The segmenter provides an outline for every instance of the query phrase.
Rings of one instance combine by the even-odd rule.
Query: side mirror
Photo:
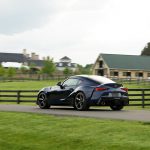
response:
[[[64,88],[61,82],[58,82],[57,85],[58,86],[62,89]]]
[[[60,86],[62,86],[60,81],[59,83],[58,81],[57,85]]]

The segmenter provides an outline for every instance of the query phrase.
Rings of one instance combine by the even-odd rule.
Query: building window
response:
[[[123,76],[130,77],[131,77],[131,72],[123,72]]]
[[[71,63],[68,63],[68,66],[71,67]]]
[[[62,63],[59,63],[60,68],[62,65]]]
[[[116,71],[111,71],[110,74],[110,76],[118,76],[120,74]]]
[[[143,77],[143,73],[139,73],[139,77]]]
[[[103,68],[103,61],[100,61],[99,64],[99,68]]]
[[[114,76],[118,76],[118,72],[114,72]]]
[[[137,77],[143,77],[143,73],[141,72],[136,72],[135,75]]]
[[[147,73],[147,77],[150,77],[150,73]]]

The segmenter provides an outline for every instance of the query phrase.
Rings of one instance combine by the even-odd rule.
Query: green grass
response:
[[[44,87],[55,85],[57,85],[55,84],[59,81],[55,80],[50,80],[52,81],[46,80],[48,81],[22,81],[18,82],[20,81],[16,82],[1,82],[0,85],[0,90],[38,90]]]
[[[150,84],[145,84],[147,85],[143,84],[129,84],[125,83],[124,85],[123,83],[124,87],[131,88],[137,88],[141,89],[142,88],[150,88]]]
[[[3,150],[111,150],[118,150],[122,149],[135,150],[150,150],[150,144],[149,140],[150,134],[150,123],[122,121],[113,120],[104,120],[84,118],[51,116],[47,115],[38,114],[6,112],[0,112],[0,149]]]
[[[38,90],[42,88],[43,87],[57,85],[55,84],[59,81],[57,80],[48,80],[46,81],[26,81],[10,82],[0,82],[0,90],[31,90],[29,89],[34,90]],[[150,88],[150,84],[144,85],[146,84],[125,84],[127,83],[123,84],[125,87],[130,88]]]

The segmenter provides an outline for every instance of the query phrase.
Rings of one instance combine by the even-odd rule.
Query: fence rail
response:
[[[39,90],[0,90],[0,102],[17,102],[15,103],[20,104],[22,102],[35,102],[36,100],[37,95],[38,91]],[[27,99],[24,98],[29,98]],[[22,99],[23,98],[25,99]]]
[[[36,98],[38,93],[38,90],[0,90],[0,102],[17,102],[15,103],[20,104],[22,102],[29,102],[27,103],[33,102],[31,103],[36,102]],[[129,106],[142,106],[144,108],[146,106],[150,106],[150,89],[129,89]]]
[[[129,106],[142,106],[143,109],[145,106],[150,106],[150,89],[129,89],[129,95],[128,93],[129,97]],[[135,93],[132,93],[133,92]],[[138,103],[135,103],[136,102]]]

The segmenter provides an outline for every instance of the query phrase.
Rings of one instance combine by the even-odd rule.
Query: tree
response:
[[[29,72],[31,76],[32,73],[36,73],[35,69],[36,71],[36,65],[34,63],[30,63],[29,66]]]
[[[92,64],[87,64],[84,68],[83,66],[78,64],[77,68],[78,68],[76,72],[76,74],[91,74]]]
[[[25,74],[25,73],[29,72],[29,69],[24,66],[23,67],[22,65],[20,69],[21,73]]]
[[[1,77],[5,76],[5,70],[0,64],[0,77]]]
[[[42,69],[42,73],[49,75],[52,75],[53,73],[56,69],[56,67],[53,61],[54,60],[50,58],[46,58],[48,59],[44,61],[44,65]]]
[[[86,64],[86,66],[84,68],[85,73],[87,74],[91,74],[92,72],[92,68],[93,64]]]
[[[72,74],[72,70],[67,67],[63,70],[64,75],[68,76],[68,75]]]
[[[9,77],[13,77],[16,73],[16,69],[14,68],[10,68],[12,67],[8,68],[7,75]]]
[[[142,51],[141,54],[142,55],[150,56],[150,42],[148,43],[147,44]]]

